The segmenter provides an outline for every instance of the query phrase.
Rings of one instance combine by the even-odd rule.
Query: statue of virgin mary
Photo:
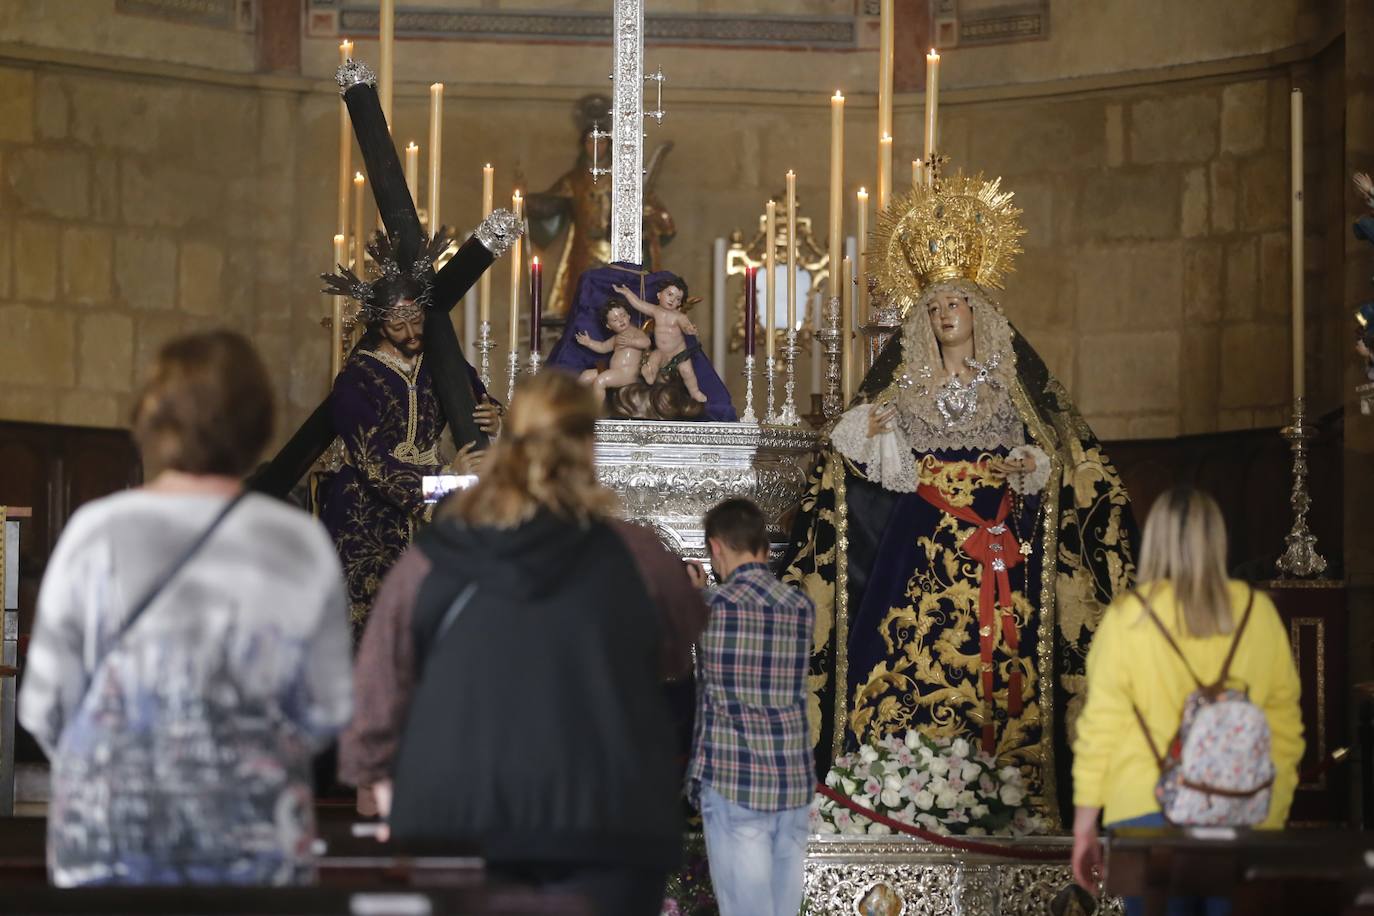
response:
[[[868,250],[879,297],[904,317],[828,438],[795,522],[784,578],[805,589],[818,606],[818,621],[811,672],[813,729],[819,764],[874,739],[913,729],[937,737],[963,737],[1003,763],[1022,768],[1037,807],[1052,818],[1068,799],[1069,735],[1083,693],[1086,648],[1104,608],[1133,579],[1136,529],[1123,483],[1062,386],[1008,320],[992,295],[1019,249],[1019,212],[997,182],[958,175],[901,197],[881,215]]]

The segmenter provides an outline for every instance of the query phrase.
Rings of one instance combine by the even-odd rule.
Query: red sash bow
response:
[[[1018,540],[1006,522],[1011,510],[1012,493],[1007,489],[994,521],[985,520],[970,508],[953,506],[937,488],[928,484],[920,484],[916,493],[935,508],[977,527],[962,544],[963,553],[981,566],[979,604],[979,620],[981,679],[985,710],[985,719],[982,730],[982,748],[989,755],[995,754],[993,654],[996,642],[995,629],[999,616],[1004,639],[1011,661],[1008,696],[1008,711],[1011,716],[1020,716],[1023,708],[1022,697],[1023,675],[1017,654],[1019,647],[1019,632],[1015,618],[1009,570],[1023,562]]]

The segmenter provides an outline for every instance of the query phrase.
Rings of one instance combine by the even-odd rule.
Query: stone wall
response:
[[[335,210],[338,104],[327,79],[337,56],[334,38],[303,37],[300,76],[254,76],[238,52],[195,56],[187,48],[233,47],[238,33],[160,23],[149,34],[167,49],[162,62],[103,1],[105,22],[82,13],[83,37],[64,46],[49,31],[0,19],[0,282],[0,418],[102,425],[123,423],[139,368],[168,333],[221,323],[249,331],[267,354],[291,422],[299,420],[325,391],[327,348],[316,276],[329,262]],[[1158,436],[1276,424],[1288,400],[1288,92],[1294,81],[1339,94],[1339,58],[1321,69],[1315,19],[1298,15],[1299,4],[1273,4],[1240,34],[1216,26],[1213,44],[1191,43],[1162,68],[1109,68],[1073,38],[1089,3],[1055,0],[1051,40],[949,52],[941,144],[959,167],[1003,177],[1026,212],[1026,249],[1003,297],[1007,310],[1061,376],[1103,438]],[[874,182],[872,55],[866,51],[809,53],[793,50],[660,47],[650,53],[669,73],[666,122],[650,126],[648,143],[675,143],[658,188],[680,228],[665,257],[709,296],[711,240],[756,224],[767,196],[780,194],[786,169],[798,170],[801,202],[824,238],[830,90],[839,85],[848,94],[847,193]],[[446,80],[443,221],[466,230],[478,219],[481,165],[495,163],[499,200],[516,182],[537,191],[571,166],[576,152],[571,103],[586,92],[605,91],[606,50],[578,45],[401,41],[394,123],[397,142],[425,141],[428,81]],[[1309,184],[1339,212],[1345,178],[1324,161],[1343,103],[1309,112]],[[1345,337],[1314,319],[1311,390],[1320,410],[1339,404],[1340,383],[1319,367],[1344,358]],[[905,93],[897,99],[899,189],[920,134],[920,96]],[[1343,237],[1344,225],[1310,214],[1309,270],[1319,285],[1323,240]],[[1027,65],[1025,79],[996,69],[1036,50],[1063,64],[1067,80]],[[492,288],[500,328],[509,268],[502,263]],[[739,392],[737,357],[721,372]],[[1142,24],[1109,23],[1125,35]]]

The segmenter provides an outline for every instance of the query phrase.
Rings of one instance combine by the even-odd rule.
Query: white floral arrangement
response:
[[[826,777],[826,785],[850,797],[856,804],[904,824],[946,835],[983,836],[1024,836],[1045,830],[1044,820],[1027,806],[1027,791],[1021,770],[1014,766],[998,766],[994,758],[974,749],[965,738],[937,739],[909,730],[903,735],[892,735],[837,759]],[[896,830],[853,811],[819,794],[810,814],[812,833],[852,835],[891,835]]]

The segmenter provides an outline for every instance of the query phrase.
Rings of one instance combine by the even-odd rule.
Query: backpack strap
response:
[[[1232,640],[1231,644],[1214,688],[1224,687],[1229,675],[1229,670],[1232,663],[1242,636],[1250,618],[1254,603],[1255,590],[1250,588],[1248,601]]]
[[[1161,772],[1165,769],[1166,761],[1164,757],[1159,751],[1153,740],[1151,733],[1142,713],[1136,705],[1132,702],[1132,710],[1140,726],[1146,740],[1149,749],[1157,765]]]
[[[1179,657],[1188,673],[1199,688],[1205,688],[1206,686],[1193,670],[1186,657],[1171,634],[1157,615],[1148,600],[1136,588],[1130,591],[1141,603],[1150,620],[1154,623],[1168,644]]]

